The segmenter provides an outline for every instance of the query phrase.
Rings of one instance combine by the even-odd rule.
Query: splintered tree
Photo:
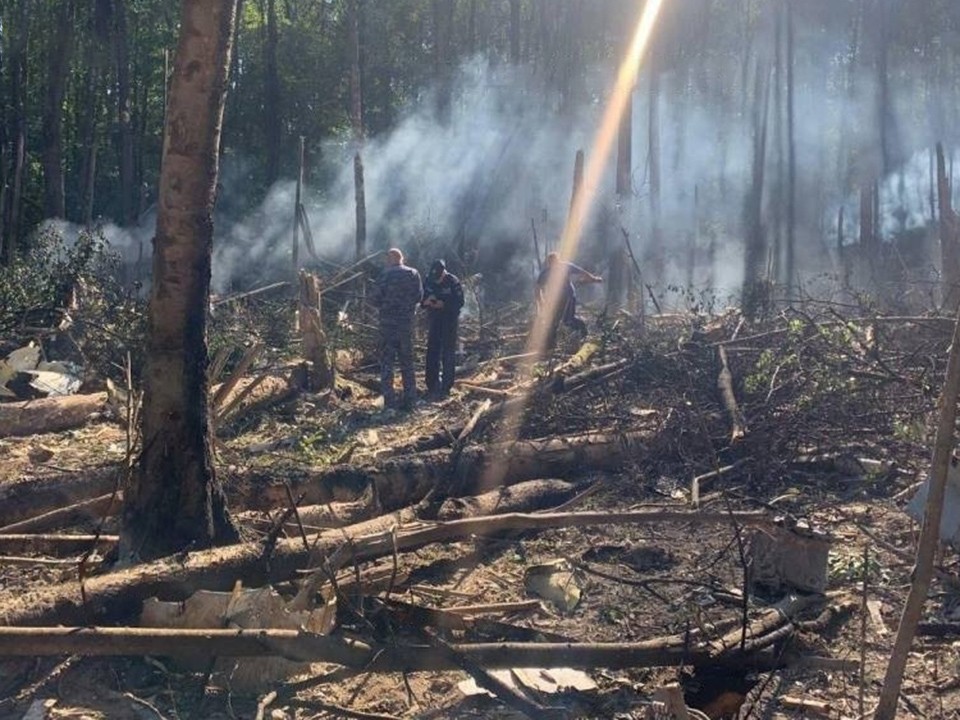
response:
[[[187,547],[207,546],[236,539],[238,534],[227,513],[224,495],[213,470],[207,398],[207,366],[206,322],[211,271],[212,217],[218,170],[218,154],[236,0],[182,0],[179,42],[171,82],[165,129],[154,254],[143,408],[143,449],[131,487],[126,491],[120,552],[122,561],[159,557]]]

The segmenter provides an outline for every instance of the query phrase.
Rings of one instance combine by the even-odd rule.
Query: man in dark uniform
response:
[[[536,297],[540,312],[546,312],[545,301],[546,290],[550,279],[554,273],[561,273],[563,284],[557,306],[550,321],[547,347],[551,348],[555,345],[557,328],[561,322],[581,335],[586,335],[587,331],[586,323],[576,315],[577,294],[575,284],[603,282],[603,278],[593,274],[573,263],[561,261],[556,252],[551,252],[546,257],[545,267],[540,273],[537,279]]]
[[[414,407],[417,397],[413,350],[413,321],[416,308],[423,298],[421,278],[417,270],[405,265],[403,254],[399,249],[394,248],[387,251],[385,268],[378,279],[371,299],[379,311],[381,386],[385,408],[396,405],[393,385],[394,375],[393,368],[395,360],[399,361],[403,385],[402,408],[407,409]]]
[[[424,287],[424,298],[422,305],[428,312],[429,324],[425,373],[427,390],[433,397],[443,397],[449,394],[454,382],[459,314],[464,304],[464,295],[462,285],[457,277],[447,272],[444,260],[436,260],[432,265]],[[440,373],[442,364],[442,377]]]

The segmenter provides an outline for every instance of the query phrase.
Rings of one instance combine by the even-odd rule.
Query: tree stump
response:
[[[335,371],[328,352],[326,339],[321,320],[321,283],[319,277],[304,271],[299,272],[299,294],[298,329],[302,338],[302,351],[305,358],[310,364],[308,376],[308,389],[313,392],[333,387],[335,379]]]

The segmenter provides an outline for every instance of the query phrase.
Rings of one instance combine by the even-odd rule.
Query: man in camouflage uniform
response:
[[[422,299],[422,282],[417,270],[405,265],[403,254],[398,248],[387,250],[385,268],[378,280],[371,299],[379,311],[381,386],[385,408],[396,405],[393,384],[394,375],[393,368],[395,360],[399,361],[403,385],[402,407],[406,409],[412,408],[417,398],[413,351],[413,324],[415,309]]]

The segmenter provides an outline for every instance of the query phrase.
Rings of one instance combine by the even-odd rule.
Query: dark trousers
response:
[[[570,328],[578,334],[582,336],[586,336],[588,332],[587,324],[580,318],[576,316],[576,297],[568,295],[561,298],[558,309],[551,320],[547,341],[547,348],[552,349],[556,346],[557,332],[561,323]]]
[[[393,387],[394,377],[394,364],[398,361],[403,382],[403,399],[404,403],[410,404],[416,401],[416,386],[413,348],[412,327],[381,327],[380,350],[381,374],[381,387],[386,406],[394,404],[395,400],[395,395]]]
[[[449,392],[454,384],[458,328],[458,316],[442,317],[431,318],[428,331],[425,373],[426,385],[429,392]]]

